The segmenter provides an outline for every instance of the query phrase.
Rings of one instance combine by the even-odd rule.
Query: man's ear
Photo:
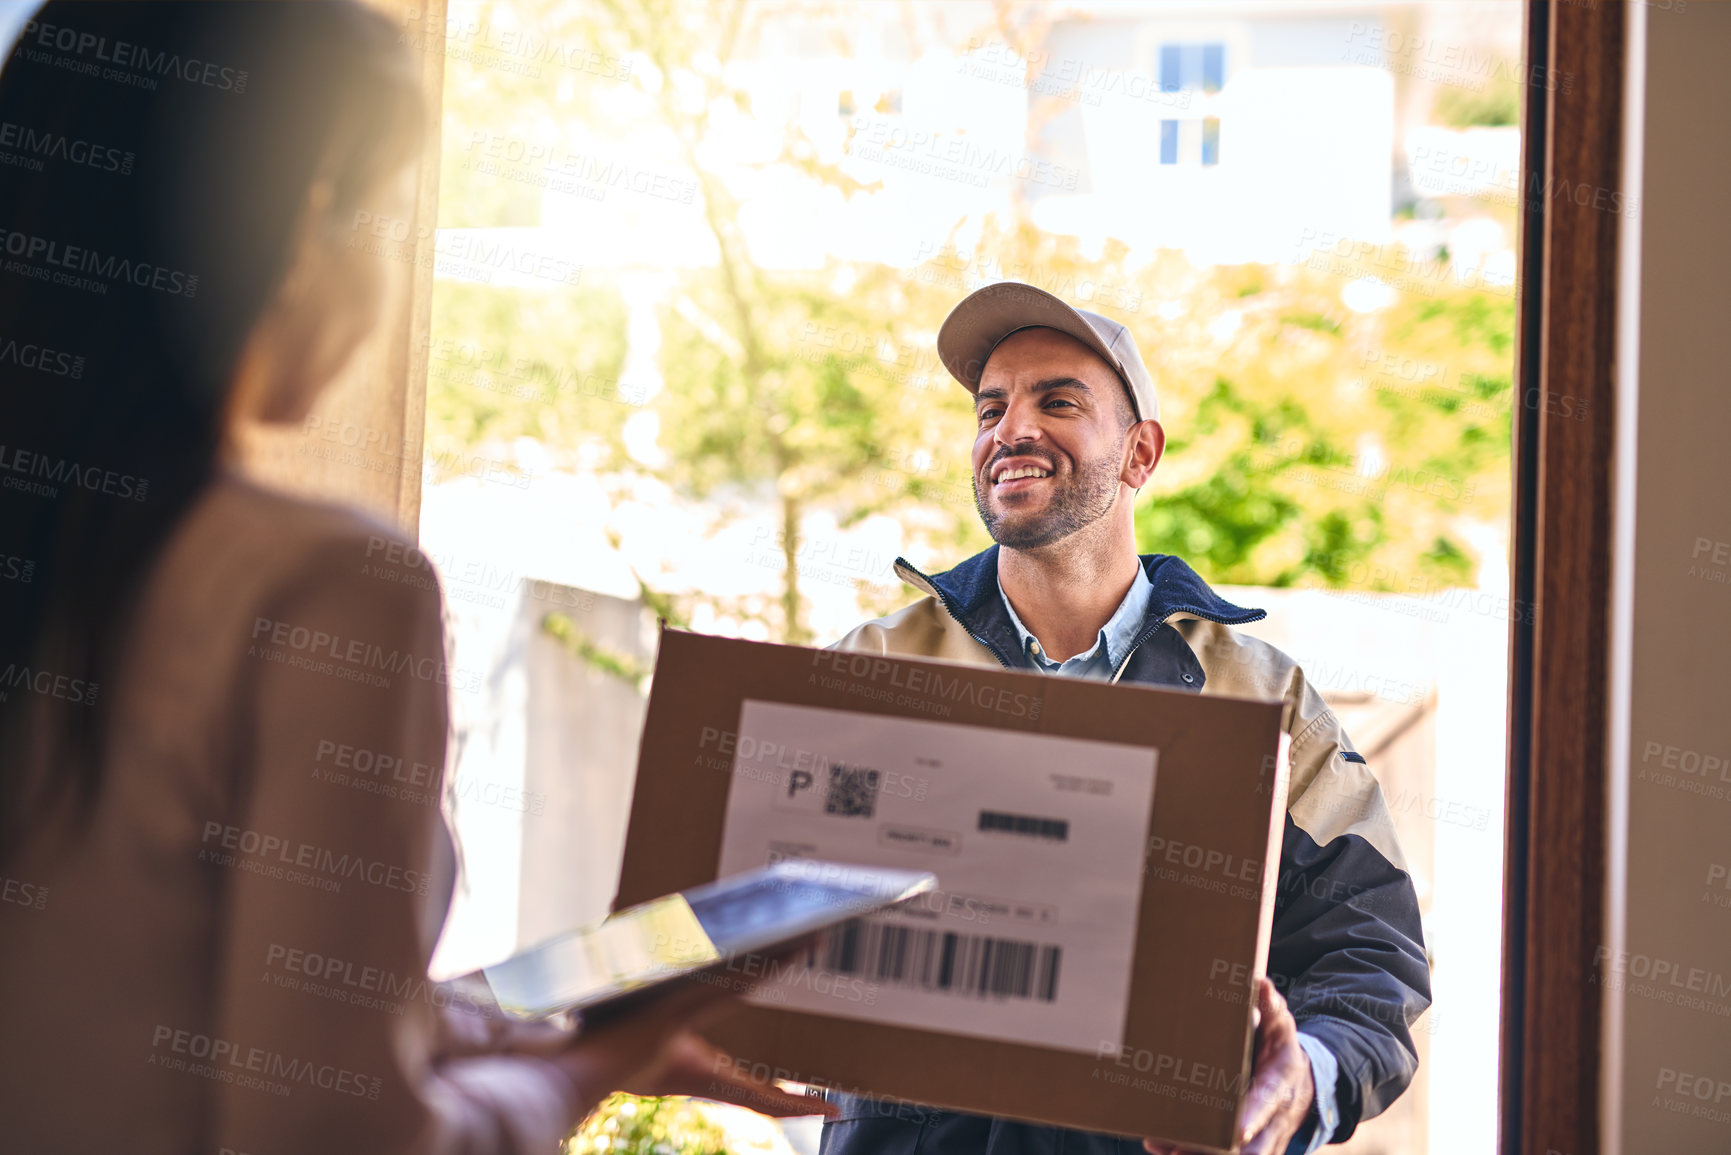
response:
[[[1150,419],[1139,422],[1128,430],[1125,464],[1120,481],[1136,490],[1140,490],[1151,476],[1164,452],[1165,439],[1163,428],[1159,421]]]

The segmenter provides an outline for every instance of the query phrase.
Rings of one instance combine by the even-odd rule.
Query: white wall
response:
[[[1731,68],[1731,4],[1631,5],[1631,124],[1639,129],[1626,154],[1623,192],[1639,196],[1639,217],[1625,217],[1620,313],[1619,541],[1612,622],[1612,866],[1607,939],[1596,973],[1606,985],[1606,1151],[1683,1153],[1731,1151],[1731,815],[1731,451],[1727,276],[1731,274]]]

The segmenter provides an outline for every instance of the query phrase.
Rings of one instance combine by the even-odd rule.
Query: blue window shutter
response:
[[[1202,78],[1203,58],[1203,47],[1197,44],[1181,45],[1181,87],[1194,88],[1198,86]]]
[[[1180,46],[1168,44],[1160,47],[1159,85],[1162,92],[1179,92],[1182,87]]]
[[[1207,93],[1214,93],[1220,91],[1224,81],[1224,44],[1209,44],[1202,47],[1202,90]]]

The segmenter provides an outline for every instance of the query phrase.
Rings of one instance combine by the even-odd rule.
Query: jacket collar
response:
[[[1264,619],[1266,611],[1241,607],[1222,599],[1183,560],[1171,555],[1149,554],[1139,558],[1152,586],[1147,612],[1124,675],[1127,680],[1179,685],[1200,690],[1202,668],[1179,639],[1177,653],[1164,638],[1151,652],[1146,644],[1168,619],[1182,613],[1228,625],[1241,625]],[[999,547],[994,545],[943,573],[928,576],[898,556],[894,569],[903,580],[936,598],[952,618],[992,652],[1006,668],[1029,668],[1017,632],[998,593],[997,570]]]

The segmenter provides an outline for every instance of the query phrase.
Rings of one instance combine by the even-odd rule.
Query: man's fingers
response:
[[[1309,1063],[1299,1042],[1298,1027],[1283,997],[1268,979],[1258,979],[1256,1003],[1260,1019],[1257,1031],[1255,1074],[1241,1110],[1239,1140],[1245,1155],[1279,1155],[1300,1125],[1314,1094]]]
[[[1257,979],[1257,1005],[1259,1016],[1257,1031],[1257,1059],[1259,1066],[1265,1058],[1271,1057],[1289,1044],[1296,1035],[1296,1023],[1284,999],[1267,978]]]
[[[1258,980],[1258,1004],[1265,1018],[1271,1017],[1290,1023],[1294,1021],[1287,1003],[1272,981],[1265,977]]]
[[[1257,982],[1257,1005],[1260,1013],[1259,1032],[1282,1031],[1296,1031],[1296,1023],[1285,1001],[1271,981],[1261,977]]]
[[[1241,1144],[1248,1143],[1264,1129],[1280,1105],[1281,1101],[1279,1076],[1265,1073],[1255,1079],[1241,1109],[1239,1123],[1239,1140]]]
[[[1275,1146],[1278,1138],[1274,1129],[1270,1128],[1262,1131],[1253,1139],[1241,1149],[1240,1155],[1281,1155],[1281,1150],[1286,1144],[1286,1140],[1281,1140],[1281,1149]]]
[[[1295,1106],[1297,1098],[1289,1084],[1281,1080],[1271,1079],[1254,1087],[1247,1099],[1241,1119],[1240,1143],[1243,1155],[1280,1155],[1301,1121],[1288,1109]]]
[[[1257,981],[1256,1000],[1260,1018],[1257,1030],[1257,1071],[1240,1113],[1240,1143],[1250,1144],[1261,1134],[1280,1109],[1292,1098],[1286,1083],[1286,1073],[1275,1061],[1282,1050],[1292,1043],[1296,1025],[1282,997],[1268,979],[1260,977]]]

